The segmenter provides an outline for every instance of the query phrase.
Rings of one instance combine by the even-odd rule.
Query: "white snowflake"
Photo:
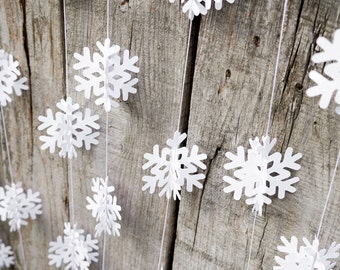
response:
[[[180,132],[176,131],[173,139],[168,139],[167,144],[170,148],[166,147],[162,149],[160,154],[158,145],[154,145],[152,154],[146,153],[143,157],[148,160],[142,167],[145,170],[151,167],[151,174],[154,176],[143,176],[142,180],[146,182],[142,189],[144,191],[150,188],[150,193],[154,193],[158,181],[158,187],[163,189],[159,192],[159,196],[163,196],[166,192],[166,197],[170,199],[172,191],[174,200],[177,198],[181,198],[179,193],[186,180],[186,188],[188,192],[192,192],[193,186],[200,188],[204,186],[198,181],[205,178],[204,173],[196,174],[197,168],[206,169],[205,164],[201,161],[207,158],[206,154],[198,154],[198,146],[194,145],[189,155],[189,149],[185,147],[180,147],[180,144],[185,140],[187,136],[185,133],[181,134]]]
[[[287,254],[284,259],[278,256],[275,256],[275,261],[280,265],[272,267],[275,270],[311,270],[309,269],[318,270],[330,270],[337,264],[329,259],[335,259],[339,257],[340,244],[332,243],[328,250],[325,249],[319,250],[319,240],[315,238],[311,243],[305,238],[303,238],[304,246],[301,246],[298,250],[298,239],[294,236],[292,237],[290,243],[286,238],[282,236],[281,239],[284,245],[282,246],[278,246],[279,251]]]
[[[117,200],[116,196],[112,196],[111,193],[115,190],[113,186],[108,186],[108,176],[105,179],[97,177],[98,178],[92,179],[93,184],[91,189],[94,193],[93,199],[87,195],[86,199],[89,203],[86,207],[87,209],[92,211],[92,216],[96,218],[97,224],[95,228],[96,232],[94,237],[100,236],[103,232],[106,233],[115,235],[120,236],[119,230],[122,226],[116,221],[121,220],[121,216],[119,212],[121,211],[121,207],[117,204]]]
[[[1,270],[4,266],[5,267],[7,268],[11,266],[9,265],[14,265],[14,258],[12,248],[9,246],[5,246],[4,242],[3,244],[1,238],[0,240],[0,268]]]
[[[240,145],[237,149],[237,155],[228,152],[224,155],[232,161],[224,165],[225,170],[236,169],[233,174],[236,179],[224,175],[223,180],[230,185],[224,188],[225,193],[234,192],[234,200],[240,200],[244,188],[244,194],[249,198],[245,201],[249,205],[254,205],[252,210],[258,212],[261,217],[263,204],[271,204],[271,199],[266,195],[274,195],[278,188],[278,198],[283,199],[286,192],[294,192],[297,190],[292,185],[299,181],[299,177],[294,177],[290,178],[291,174],[289,170],[299,170],[301,166],[295,162],[303,156],[299,153],[292,156],[293,149],[288,147],[281,162],[282,155],[278,152],[269,154],[276,142],[276,139],[271,140],[267,135],[262,138],[263,146],[257,136],[254,140],[250,139],[251,149],[248,149],[248,155],[246,160],[244,148]]]
[[[66,265],[64,269],[69,270],[69,269],[74,270],[80,269],[81,270],[85,270],[89,269],[91,262],[97,262],[98,252],[98,239],[92,239],[91,234],[84,235],[84,230],[76,228],[76,225],[73,226],[69,223],[64,223],[64,236],[58,236],[56,242],[49,242],[50,247],[48,251],[49,253],[48,257],[50,261],[49,260],[49,265],[56,265],[56,267],[60,267],[63,263]]]
[[[27,79],[26,77],[21,77],[19,80],[20,72],[18,69],[19,64],[18,61],[14,61],[13,56],[7,53],[3,50],[0,50],[0,105],[5,106],[12,101],[10,96],[14,91],[17,96],[21,96],[23,90],[28,90],[28,86],[26,85]]]
[[[76,91],[84,91],[85,97],[89,100],[92,89],[94,96],[98,97],[95,102],[98,106],[103,104],[105,111],[109,112],[112,106],[118,108],[119,104],[115,99],[122,97],[125,102],[128,98],[129,93],[135,94],[138,91],[133,87],[138,81],[137,77],[132,79],[131,73],[138,73],[140,69],[134,65],[138,60],[137,56],[130,58],[128,50],[124,50],[122,58],[119,54],[121,48],[117,45],[110,45],[110,39],[105,39],[104,46],[99,40],[96,44],[101,53],[93,53],[93,61],[91,58],[89,47],[85,47],[82,55],[75,53],[74,56],[79,62],[73,66],[75,70],[83,70],[82,77],[76,75],[75,78],[80,84],[76,87]]]
[[[98,144],[98,140],[96,139],[99,135],[99,132],[93,132],[93,130],[99,130],[99,125],[95,122],[99,119],[98,115],[91,115],[91,110],[87,108],[83,114],[79,109],[79,104],[76,103],[72,104],[72,100],[69,96],[66,100],[61,99],[56,105],[62,111],[56,113],[54,118],[51,108],[47,110],[47,116],[39,116],[38,119],[43,123],[37,127],[40,130],[47,129],[46,133],[49,136],[40,136],[39,139],[43,142],[42,149],[44,150],[48,148],[50,149],[50,153],[54,153],[56,146],[60,148],[59,156],[65,158],[66,156],[70,159],[77,156],[75,147],[79,148],[85,145],[86,151],[90,149],[92,144]]]
[[[340,105],[340,29],[337,29],[334,33],[334,38],[332,43],[324,37],[319,37],[316,42],[323,51],[315,54],[312,57],[312,61],[316,63],[325,63],[324,71],[324,75],[314,70],[309,73],[309,77],[316,83],[316,85],[308,89],[306,93],[309,97],[321,96],[319,103],[320,108],[324,109],[328,107],[330,103],[333,96],[336,104]],[[340,106],[337,106],[336,110],[337,114],[340,114]]]
[[[220,10],[222,8],[223,0],[181,0],[181,3],[184,4],[182,8],[183,13],[188,13],[189,20],[193,20],[194,17],[200,15],[206,15],[208,10],[210,10],[213,2],[215,3],[215,8],[216,10]],[[230,3],[234,3],[235,0],[225,0]],[[176,2],[176,0],[169,0],[170,4]]]
[[[41,208],[42,208],[41,204],[40,193],[36,192],[33,193],[31,189],[28,189],[26,194],[21,186],[21,182],[10,186],[6,185],[5,188],[0,187],[0,217],[3,222],[9,219],[10,231],[15,231],[19,229],[22,225],[24,226],[29,223],[25,220],[29,218],[29,217],[34,220],[38,215],[42,214]]]

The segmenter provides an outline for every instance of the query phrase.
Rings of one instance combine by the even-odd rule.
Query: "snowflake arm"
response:
[[[146,182],[142,188],[143,191],[150,189],[150,194],[154,193],[157,185],[161,189],[159,196],[165,195],[169,199],[173,195],[174,200],[180,199],[180,191],[182,186],[185,185],[188,192],[192,192],[194,185],[198,188],[204,187],[200,181],[204,179],[205,175],[196,173],[198,169],[206,169],[205,165],[202,161],[208,157],[204,154],[198,154],[198,147],[194,144],[189,155],[189,148],[179,146],[187,137],[186,133],[181,134],[177,130],[174,134],[173,139],[168,139],[167,142],[168,147],[163,148],[160,154],[159,145],[154,145],[152,154],[148,153],[144,154],[144,158],[148,161],[141,167],[144,170],[151,168],[150,173],[151,171],[152,176],[143,176],[142,180]]]
[[[325,76],[314,70],[309,73],[310,79],[314,81],[316,85],[306,90],[307,95],[311,97],[320,96],[319,104],[320,108],[324,109],[328,107],[330,103],[333,96],[336,104],[340,105],[340,29],[337,29],[334,33],[333,43],[328,40],[324,37],[319,37],[316,42],[323,51],[317,53],[312,56],[312,61],[316,63],[325,63],[324,74],[327,76]],[[340,106],[336,106],[336,113],[340,114]]]
[[[26,83],[28,78],[24,77],[19,78],[20,72],[18,69],[19,64],[18,61],[14,61],[13,56],[7,53],[3,50],[0,50],[0,106],[6,106],[12,100],[10,96],[14,91],[17,96],[21,96],[23,90],[28,90],[28,86],[24,83]]]
[[[91,189],[94,194],[93,199],[87,195],[86,199],[88,203],[86,207],[87,209],[92,211],[92,216],[96,218],[97,224],[95,228],[96,232],[94,237],[100,236],[103,232],[106,233],[115,235],[120,236],[119,230],[122,226],[116,221],[121,220],[120,210],[121,212],[121,207],[117,203],[117,197],[110,194],[114,191],[114,186],[108,186],[108,177],[106,177],[105,180],[102,178],[96,178],[92,180],[93,184]]]
[[[54,153],[56,145],[60,149],[59,156],[65,158],[66,156],[70,159],[77,156],[76,149],[81,147],[84,145],[86,150],[90,150],[91,146],[98,144],[97,136],[98,137],[100,133],[94,131],[100,128],[96,121],[99,119],[99,115],[91,115],[90,109],[85,109],[84,115],[79,109],[79,104],[76,103],[72,104],[72,100],[69,96],[68,98],[57,103],[57,107],[61,110],[56,113],[54,118],[54,116],[51,109],[47,109],[47,116],[38,116],[38,120],[43,123],[38,126],[38,130],[46,130],[47,137],[43,135],[38,138],[43,142],[42,150],[49,148],[50,153]]]
[[[280,256],[275,256],[275,261],[280,265],[272,267],[275,270],[300,270],[311,269],[326,270],[330,270],[334,267],[336,263],[329,260],[330,259],[336,259],[339,255],[338,251],[340,248],[340,244],[332,243],[328,250],[324,249],[319,251],[319,240],[315,238],[311,243],[305,238],[303,238],[304,245],[298,248],[298,240],[294,235],[289,242],[283,235],[280,240],[283,242],[283,246],[278,246],[278,250],[283,253],[287,254],[284,258],[278,257]]]
[[[70,223],[65,223],[64,236],[58,236],[56,242],[51,241],[49,245],[50,245],[48,259],[49,257],[49,265],[54,265],[57,267],[61,267],[62,264],[65,264],[65,269],[76,270],[88,270],[90,265],[92,261],[97,262],[98,252],[97,253],[98,247],[98,240],[94,239],[93,240],[90,234],[84,235],[84,230],[77,229],[75,224],[73,227]]]
[[[270,153],[276,142],[276,139],[271,140],[268,136],[262,137],[262,144],[257,136],[254,140],[250,140],[250,144],[251,148],[247,150],[247,159],[245,156],[245,149],[241,146],[238,147],[236,156],[228,151],[225,156],[232,161],[223,165],[226,170],[234,169],[234,178],[224,175],[223,180],[230,185],[224,188],[224,193],[230,193],[234,192],[234,199],[239,200],[243,193],[249,198],[245,201],[249,205],[254,205],[253,210],[262,215],[262,205],[269,204],[273,201],[268,196],[274,195],[278,190],[278,198],[283,199],[286,192],[294,192],[297,190],[292,185],[299,181],[299,177],[294,177],[290,178],[291,174],[290,170],[296,170],[300,169],[300,165],[296,163],[302,156],[300,153],[293,155],[293,149],[288,147],[281,162],[282,155],[277,152],[270,154]]]
[[[5,245],[0,238],[0,269],[2,269],[4,267],[8,268],[9,267],[12,265],[14,265],[14,258],[12,248],[9,246],[5,246]]]
[[[20,182],[10,186],[6,185],[4,189],[0,187],[0,210],[1,220],[4,221],[9,220],[10,231],[15,231],[28,224],[27,219],[30,218],[33,220],[36,219],[37,215],[42,214],[41,207],[42,209],[41,202],[39,191],[33,193],[31,189],[28,189],[26,194],[24,191]]]
[[[118,107],[119,103],[115,100],[121,97],[125,102],[128,98],[129,93],[133,94],[137,91],[134,86],[138,81],[137,77],[132,79],[132,74],[136,74],[139,72],[139,68],[135,65],[138,61],[138,57],[134,56],[130,58],[130,54],[128,50],[124,50],[121,58],[120,53],[120,47],[117,45],[110,45],[110,39],[105,39],[104,45],[99,40],[96,44],[101,54],[97,53],[93,53],[93,59],[92,61],[89,48],[85,47],[82,55],[75,53],[74,56],[78,62],[73,66],[75,70],[82,70],[82,76],[75,75],[75,80],[79,83],[75,91],[84,91],[85,98],[89,99],[92,92],[97,98],[95,102],[98,105],[102,105],[107,112],[111,110],[111,107]]]

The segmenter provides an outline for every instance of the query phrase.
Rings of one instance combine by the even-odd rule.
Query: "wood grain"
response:
[[[139,57],[138,92],[109,113],[109,146],[108,150],[109,180],[122,207],[121,237],[107,237],[105,269],[157,269],[158,258],[167,199],[142,191],[142,176],[148,173],[141,168],[145,161],[143,154],[151,151],[154,144],[164,147],[167,139],[172,137],[181,115],[180,130],[188,132],[188,148],[195,144],[208,156],[203,190],[194,189],[192,193],[183,191],[180,203],[171,202],[162,261],[165,269],[244,269],[247,261],[253,216],[243,197],[238,201],[233,200],[232,195],[223,193],[224,183],[222,179],[228,172],[223,169],[226,151],[235,153],[238,145],[249,148],[249,139],[265,135],[283,5],[280,0],[236,1],[231,5],[225,1],[222,11],[211,10],[205,17],[194,19],[184,93],[181,100],[181,91],[187,39],[189,34],[189,21],[180,9],[180,5],[158,0],[111,0],[109,13],[109,37],[113,43]],[[83,93],[74,91],[77,83],[73,77],[81,73],[73,69],[75,52],[81,53],[84,47],[89,47],[91,52],[98,52],[96,41],[104,42],[106,35],[106,0],[66,0],[66,35],[68,75],[65,70],[63,4],[61,0],[0,0],[0,47],[13,54],[19,62],[23,75],[29,78],[30,90],[4,108],[9,138],[15,181],[22,181],[24,186],[40,192],[43,200],[43,215],[22,229],[28,269],[56,269],[48,266],[47,255],[48,243],[63,233],[63,223],[69,221],[69,203],[68,166],[72,166],[74,186],[75,222],[88,233],[94,234],[95,221],[86,207],[86,196],[91,196],[91,178],[105,176],[105,113],[102,107],[95,105],[93,95],[90,100],[85,99]],[[318,100],[307,97],[304,91],[313,84],[308,77],[308,72],[315,67],[309,59],[317,48],[315,39],[321,35],[331,38],[334,31],[340,24],[340,6],[333,0],[315,0],[305,1],[291,0],[289,3],[269,135],[278,139],[274,150],[282,152],[289,146],[303,154],[300,171],[293,174],[300,177],[296,193],[287,195],[283,201],[273,197],[273,203],[264,209],[264,216],[257,219],[250,269],[271,269],[275,265],[274,256],[281,255],[277,250],[281,235],[312,239],[316,233],[340,142],[339,118],[334,114],[334,104],[327,110],[320,110],[317,105]],[[66,77],[70,95],[74,101],[100,115],[100,130],[99,145],[92,147],[91,151],[79,150],[77,159],[69,161],[41,149],[38,115],[46,115],[46,108],[56,109],[55,104],[66,96]],[[339,241],[339,229],[340,185],[337,176],[321,233],[321,247],[326,247],[333,241]],[[0,222],[0,238],[15,249],[17,262],[14,269],[23,269],[17,249],[18,235],[9,232],[8,223]],[[0,185],[10,184],[3,132],[1,127],[1,154]],[[90,265],[92,269],[101,269],[101,250],[100,263]],[[100,238],[100,249],[104,241]]]

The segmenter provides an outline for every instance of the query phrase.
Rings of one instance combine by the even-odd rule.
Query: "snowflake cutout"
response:
[[[66,156],[70,159],[77,156],[75,148],[79,148],[85,145],[86,150],[90,150],[92,144],[98,144],[98,140],[96,139],[99,135],[99,132],[93,132],[93,130],[99,130],[99,125],[95,122],[99,119],[98,115],[91,115],[91,110],[87,108],[83,114],[79,109],[79,104],[76,103],[72,104],[72,100],[69,96],[66,101],[63,99],[55,105],[62,111],[56,113],[54,118],[51,108],[47,110],[47,116],[39,116],[38,119],[43,123],[38,126],[38,130],[48,129],[46,132],[48,136],[40,136],[39,139],[44,143],[41,148],[44,150],[48,148],[50,149],[50,153],[54,153],[56,146],[60,148],[59,156],[65,158]]]
[[[305,238],[303,238],[304,246],[301,246],[298,250],[298,239],[294,236],[292,237],[290,243],[286,238],[282,236],[281,239],[284,245],[278,246],[278,250],[283,253],[287,254],[284,259],[278,256],[275,256],[275,261],[280,265],[272,267],[275,270],[308,270],[312,269],[323,270],[330,270],[337,264],[329,259],[335,259],[339,257],[340,244],[332,243],[328,250],[325,249],[319,250],[319,240],[315,238],[311,243]]]
[[[145,170],[151,167],[151,174],[154,176],[143,176],[142,180],[147,183],[142,188],[143,191],[150,189],[150,194],[154,193],[158,181],[158,187],[162,189],[158,195],[163,197],[164,193],[169,200],[173,192],[173,199],[176,200],[176,198],[181,199],[180,193],[181,187],[186,183],[186,190],[191,193],[194,185],[198,188],[203,187],[199,180],[203,180],[206,176],[203,174],[196,174],[198,168],[206,169],[205,164],[201,161],[207,158],[206,154],[198,154],[198,146],[194,145],[189,155],[189,149],[185,147],[180,147],[180,144],[185,140],[187,136],[184,132],[182,135],[179,131],[175,131],[173,139],[166,140],[169,147],[163,148],[160,154],[158,145],[154,145],[152,154],[148,153],[144,154],[144,158],[148,161],[143,165],[142,169]]]
[[[8,268],[10,265],[14,265],[14,258],[12,248],[9,246],[5,246],[4,242],[3,244],[1,239],[0,238],[0,269],[4,267]]]
[[[196,16],[202,15],[206,15],[208,10],[210,10],[213,2],[215,3],[215,9],[218,10],[222,9],[223,0],[181,0],[181,3],[184,4],[182,8],[183,13],[188,13],[188,16],[191,21]],[[228,3],[234,3],[235,0],[227,0]],[[176,0],[169,0],[170,4],[176,2]]]
[[[41,207],[41,200],[39,196],[41,194],[38,192],[33,193],[31,189],[28,189],[26,194],[21,186],[21,182],[20,182],[16,184],[11,184],[11,186],[6,185],[5,188],[0,187],[0,217],[2,221],[9,220],[10,230],[11,232],[20,229],[22,225],[25,226],[29,223],[25,220],[29,218],[34,220],[38,215],[42,214]]]
[[[92,261],[97,263],[98,251],[98,240],[92,238],[90,234],[84,235],[84,230],[76,228],[76,225],[73,226],[69,223],[64,223],[64,236],[58,236],[56,242],[49,242],[50,247],[48,251],[49,253],[48,257],[50,261],[49,260],[49,265],[55,265],[59,268],[64,262],[65,266],[65,270],[78,270],[76,269],[84,270],[88,270],[90,265]]]
[[[324,109],[328,107],[330,103],[333,96],[336,104],[340,105],[340,29],[337,29],[334,33],[334,38],[332,43],[324,37],[318,37],[317,42],[318,46],[324,51],[314,54],[312,57],[312,61],[315,63],[325,63],[324,71],[324,75],[314,70],[309,73],[309,77],[317,84],[306,91],[307,95],[311,97],[320,96],[319,104],[320,108]],[[340,106],[336,106],[336,113],[340,115]]]
[[[10,96],[14,91],[17,96],[21,96],[23,90],[28,90],[28,86],[25,83],[27,82],[27,78],[23,77],[19,79],[21,73],[18,69],[19,64],[18,61],[14,61],[13,56],[7,53],[3,50],[0,50],[0,105],[5,106],[12,101]]]
[[[87,195],[86,199],[89,203],[86,207],[87,209],[92,211],[92,216],[96,218],[97,224],[95,228],[96,232],[94,237],[100,236],[103,232],[106,233],[115,235],[120,236],[119,230],[122,226],[116,220],[121,220],[121,216],[119,212],[121,211],[121,207],[117,203],[117,197],[110,194],[116,189],[112,186],[108,186],[108,177],[104,178],[106,179],[96,177],[98,178],[92,179],[93,184],[91,190],[94,192],[93,199]]]
[[[288,169],[295,170],[299,170],[301,166],[295,162],[302,157],[301,153],[293,155],[293,149],[288,147],[281,162],[282,155],[278,152],[269,154],[276,142],[276,139],[271,140],[268,136],[262,137],[262,145],[258,137],[249,140],[251,147],[248,151],[247,160],[245,157],[245,152],[243,146],[238,146],[236,156],[229,151],[224,155],[232,161],[224,165],[225,170],[236,169],[233,174],[236,179],[224,175],[223,180],[230,185],[224,188],[225,193],[235,192],[233,196],[235,200],[240,200],[244,188],[244,194],[249,198],[245,201],[249,205],[253,205],[253,211],[257,211],[261,217],[263,204],[271,204],[271,199],[267,197],[275,194],[278,189],[278,199],[283,199],[286,192],[295,192],[296,188],[291,186],[299,181],[299,177],[294,177],[290,178],[291,174]]]
[[[126,102],[129,93],[135,94],[138,91],[133,87],[138,81],[137,77],[132,79],[131,73],[138,73],[140,69],[134,65],[138,60],[137,56],[130,58],[128,50],[124,50],[122,58],[119,54],[121,48],[117,45],[110,45],[110,39],[105,39],[104,45],[99,40],[96,44],[101,53],[93,53],[93,61],[91,58],[90,51],[88,47],[83,48],[83,55],[76,53],[73,55],[79,62],[73,66],[75,70],[83,70],[82,77],[75,75],[75,79],[80,84],[76,87],[76,91],[84,91],[85,98],[89,99],[92,91],[95,96],[98,97],[95,102],[98,105],[103,105],[106,112],[110,111],[112,106],[117,108],[120,104],[115,100],[121,97]]]

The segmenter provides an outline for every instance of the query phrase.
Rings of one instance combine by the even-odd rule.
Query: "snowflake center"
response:
[[[169,174],[171,181],[176,182],[180,179],[180,164],[177,151],[175,150],[171,150],[170,157],[170,162],[169,166],[170,166],[169,170]]]

